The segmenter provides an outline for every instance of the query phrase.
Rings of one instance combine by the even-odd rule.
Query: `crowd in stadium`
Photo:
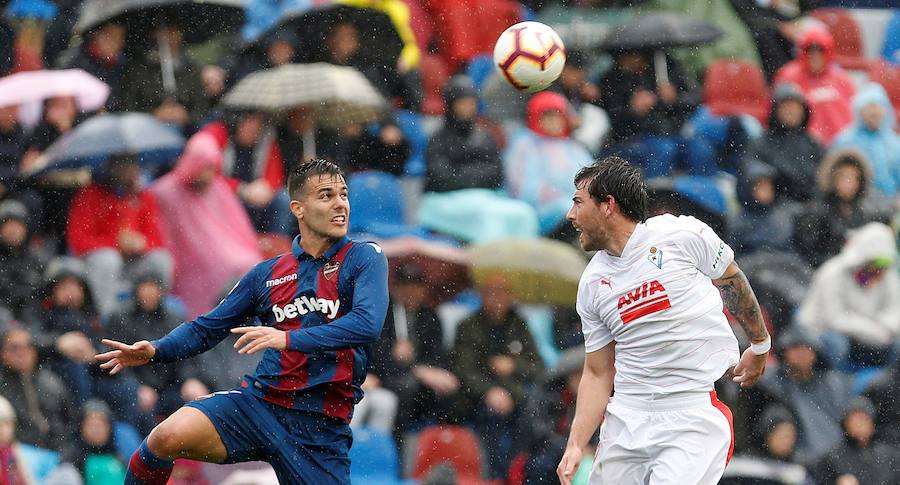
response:
[[[454,483],[465,477],[496,483],[554,483],[571,421],[584,354],[573,292],[568,305],[520,298],[513,272],[469,281],[463,258],[435,267],[433,250],[463,255],[465,249],[511,238],[573,242],[576,233],[565,219],[577,170],[600,156],[620,155],[641,168],[648,180],[652,213],[672,212],[700,217],[732,246],[762,305],[774,346],[769,368],[757,387],[742,391],[724,377],[717,392],[735,413],[735,455],[722,483],[900,484],[900,280],[897,235],[900,187],[900,10],[827,8],[818,2],[731,0],[529,0],[403,0],[326,2],[246,0],[242,15],[219,15],[199,42],[195,30],[204,13],[160,9],[132,15],[125,9],[85,20],[111,1],[12,0],[0,24],[0,77],[42,70],[81,69],[109,88],[103,100],[88,110],[79,90],[61,90],[33,106],[0,89],[0,397],[0,483],[121,484],[128,458],[152,427],[183,403],[237,385],[256,360],[236,353],[227,342],[197,359],[106,375],[93,362],[103,339],[152,340],[213,307],[253,264],[287,250],[298,226],[287,209],[286,178],[294,163],[313,157],[333,160],[345,170],[351,193],[351,234],[382,243],[391,263],[390,308],[353,421],[358,441],[380,436],[394,468],[367,470],[362,454],[352,473],[385,484],[412,477],[425,483]],[[355,68],[387,103],[377,120],[324,123],[308,105],[256,110],[224,102],[232,88],[258,71],[314,61]],[[531,96],[517,93],[495,74],[491,56],[494,40],[509,25],[531,18],[555,27],[567,44],[567,64],[552,88]],[[100,159],[66,159],[66,137],[98,115],[141,111],[183,142],[164,157],[120,150]],[[601,33],[634,15],[660,10],[678,12],[718,27],[721,35],[709,42],[678,48],[604,48]],[[429,439],[450,440],[476,467],[423,465],[421,449]],[[180,461],[170,484],[226,483],[199,463]],[[464,282],[435,286],[450,271],[462,271]]]

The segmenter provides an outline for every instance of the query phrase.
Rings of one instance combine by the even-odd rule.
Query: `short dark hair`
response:
[[[648,197],[646,187],[639,171],[622,158],[615,156],[610,156],[605,158],[597,160],[590,165],[583,168],[576,174],[574,182],[577,189],[585,180],[588,184],[587,189],[592,199],[599,203],[606,201],[608,196],[613,196],[624,216],[635,222],[642,222],[646,220],[648,211]]]
[[[288,179],[288,191],[289,195],[292,200],[299,200],[304,186],[307,180],[316,175],[330,175],[344,177],[344,173],[342,169],[332,162],[321,159],[312,159],[301,163],[294,168],[290,173]]]

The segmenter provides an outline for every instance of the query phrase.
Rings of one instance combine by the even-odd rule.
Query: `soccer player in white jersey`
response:
[[[763,373],[771,341],[761,317],[758,302],[744,274],[733,261],[734,253],[706,224],[692,217],[663,215],[647,218],[647,192],[639,172],[619,157],[607,157],[583,169],[576,175],[573,205],[567,216],[579,233],[579,243],[585,251],[597,251],[583,273],[576,299],[585,341],[586,357],[569,441],[557,471],[562,484],[569,485],[591,436],[603,421],[590,481],[591,485],[712,485],[718,482],[733,451],[733,424],[730,410],[715,397],[714,382],[731,369],[733,380],[745,388],[754,384]],[[723,312],[723,302],[750,338],[751,345],[739,358],[738,343]]]

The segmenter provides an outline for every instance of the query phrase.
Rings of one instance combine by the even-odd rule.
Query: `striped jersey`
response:
[[[211,311],[179,326],[163,338],[153,342],[156,349],[155,362],[170,362],[194,356],[211,348],[228,336],[232,328],[249,325],[267,325],[287,332],[289,346],[283,351],[266,349],[253,375],[245,375],[241,387],[268,402],[287,408],[319,413],[349,422],[354,406],[362,397],[361,385],[366,376],[372,343],[380,336],[388,304],[387,261],[379,246],[373,243],[356,242],[345,237],[336,242],[318,259],[303,251],[298,236],[292,243],[292,251],[260,263],[245,274],[224,299]]]
[[[595,254],[585,270],[579,284],[576,307],[581,318],[587,353],[593,352],[615,340],[615,388],[617,393],[646,395],[690,391],[709,391],[726,370],[738,363],[738,342],[724,314],[722,296],[711,280],[721,277],[734,258],[733,250],[704,223],[692,217],[667,215],[649,218],[646,222],[638,224],[619,258],[601,250]]]

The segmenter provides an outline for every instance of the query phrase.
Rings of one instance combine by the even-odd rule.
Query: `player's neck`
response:
[[[637,224],[630,220],[624,218],[620,221],[617,221],[615,225],[610,232],[610,238],[605,250],[609,255],[617,257],[621,256],[629,240],[635,229]]]
[[[313,233],[304,234],[304,231],[301,229],[300,245],[304,252],[310,255],[314,258],[319,258],[334,244],[339,240],[336,238],[332,238]]]

